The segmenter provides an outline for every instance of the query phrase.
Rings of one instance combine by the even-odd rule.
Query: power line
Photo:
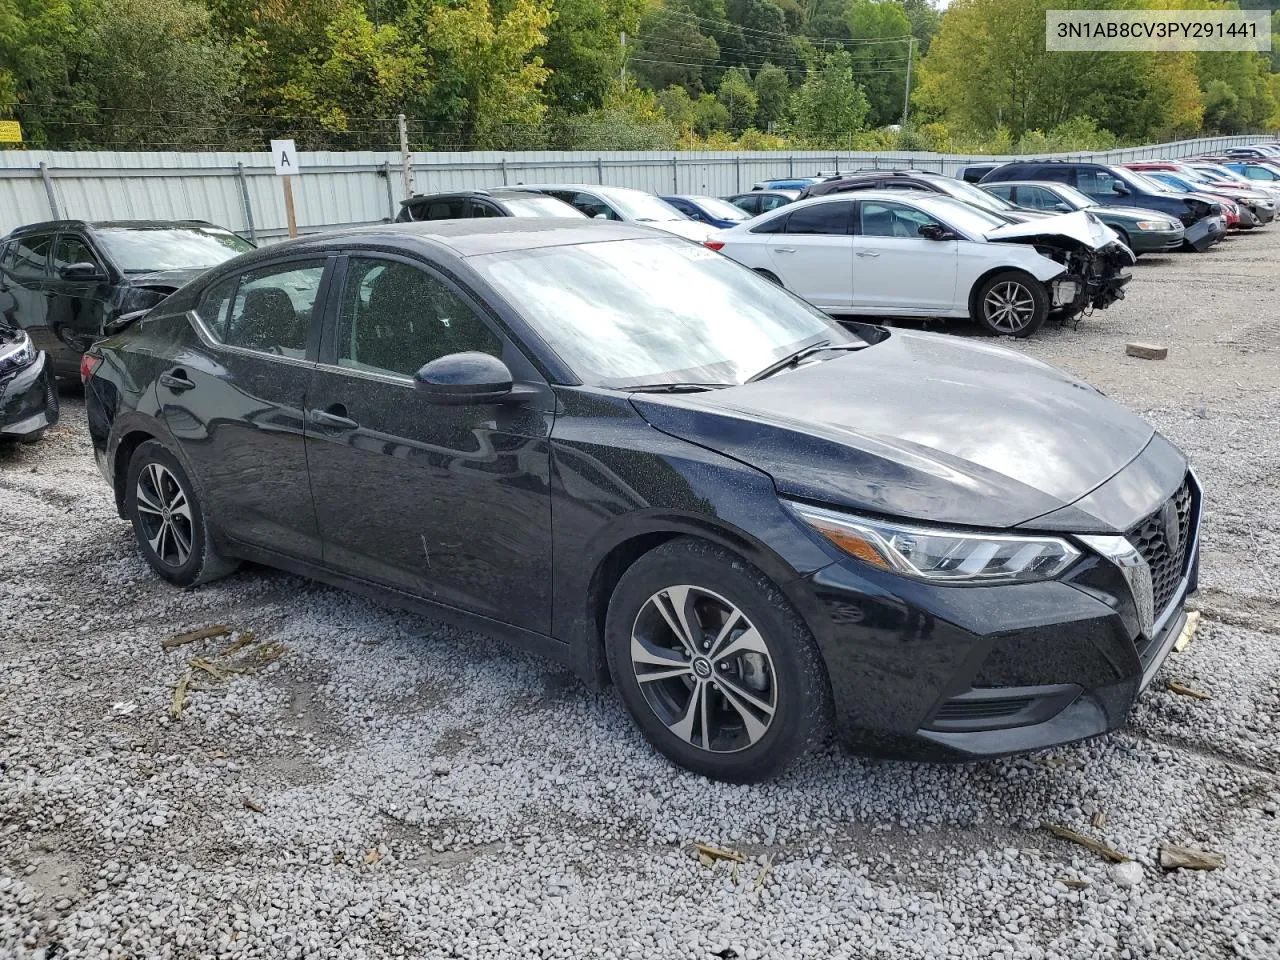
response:
[[[723,46],[717,56],[702,56],[679,41],[658,37],[642,36],[635,38],[640,52],[651,52],[660,56],[673,56],[688,59],[703,59],[709,65],[723,62],[732,66],[749,66],[756,68],[769,64],[789,68],[797,67],[806,68],[811,65],[811,61],[796,54],[786,54],[776,57],[769,54],[755,53],[736,58],[725,56]],[[875,60],[864,65],[874,69],[908,62],[906,57],[886,57],[878,56]]]
[[[913,38],[912,34],[886,38],[861,38],[811,37],[801,34],[787,34],[747,27],[724,20],[699,16],[687,11],[670,10],[665,8],[657,15],[678,19],[692,20],[722,28],[737,30],[743,33],[769,38],[789,41],[802,38],[814,43],[839,45],[858,44],[900,43]]]

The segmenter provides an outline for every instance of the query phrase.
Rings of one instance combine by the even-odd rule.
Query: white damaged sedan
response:
[[[1032,335],[1052,313],[1066,319],[1089,309],[1104,308],[1122,297],[1134,257],[1115,232],[1086,211],[1016,223],[953,198],[924,191],[882,190],[823,196],[795,203],[717,233],[706,245],[763,274],[830,314],[973,318],[991,333],[1017,337]]]

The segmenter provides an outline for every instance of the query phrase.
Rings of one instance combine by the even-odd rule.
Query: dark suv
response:
[[[419,195],[402,202],[401,210],[395,218],[396,222],[449,220],[488,217],[561,217],[580,218],[585,216],[573,207],[556,198],[520,190],[474,190],[453,193],[423,196]]]
[[[39,223],[15,229],[0,242],[0,313],[9,326],[25,330],[36,349],[46,351],[55,375],[78,376],[82,354],[119,316],[150,308],[212,266],[253,248],[252,244],[228,230],[200,221],[87,222],[72,220]]]
[[[986,210],[1009,222],[1023,222],[1048,216],[1045,212],[1020,208],[1006,200],[982,190],[970,182],[930,171],[904,170],[870,170],[850,174],[810,185],[801,192],[800,199],[837,193],[866,190],[921,190],[946,195]]]
[[[1223,238],[1225,231],[1222,204],[1188,194],[1162,190],[1135,172],[1122,167],[1092,162],[1063,160],[1032,160],[1007,163],[986,174],[981,183],[1031,180],[1065,183],[1102,205],[1146,208],[1177,217],[1185,227],[1185,246],[1201,252]]]

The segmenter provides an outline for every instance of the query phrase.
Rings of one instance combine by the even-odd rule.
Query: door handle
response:
[[[316,425],[336,429],[354,430],[359,428],[358,422],[346,416],[347,410],[343,404],[333,404],[325,409],[312,409],[308,411],[308,418],[310,422]]]
[[[196,384],[188,378],[184,369],[177,368],[162,374],[159,378],[160,383],[174,392],[179,393],[195,388]]]
[[[868,257],[873,258],[877,258],[881,255],[875,251],[858,251],[855,256],[862,257],[866,258]]]
[[[780,253],[795,253],[797,248],[788,247],[774,247],[775,252]]]

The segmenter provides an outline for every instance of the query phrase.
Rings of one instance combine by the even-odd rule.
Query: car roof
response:
[[[401,202],[402,206],[413,203],[458,198],[482,198],[499,200],[512,199],[527,199],[529,191],[514,188],[504,187],[505,188],[461,190],[431,194],[416,194],[409,199]]]
[[[766,189],[755,189],[737,192],[728,196],[735,198],[747,197],[765,195],[778,195],[796,198],[801,191],[789,188],[768,188]]]
[[[624,193],[653,195],[645,191],[628,187],[597,184],[565,183],[548,183],[544,184],[521,184],[512,186],[508,189],[519,191],[537,191],[557,189],[568,190],[605,195],[612,193]]]
[[[206,227],[215,227],[225,229],[207,221],[197,220],[140,220],[90,221],[75,219],[64,219],[38,222],[17,227],[10,232],[9,236],[16,236],[39,232],[47,232],[70,228],[93,229],[152,229]]]
[[[241,263],[270,258],[285,252],[303,252],[349,246],[354,242],[365,244],[371,249],[392,247],[409,248],[428,253],[444,246],[460,257],[586,243],[638,239],[679,240],[672,233],[638,224],[582,218],[476,218],[472,219],[390,223],[338,230],[303,237],[268,246],[242,256]]]
[[[1048,188],[1068,188],[1074,191],[1077,189],[1068,184],[1057,181],[1017,180],[1010,181],[996,181],[984,182],[978,186],[983,187],[999,185],[1020,186],[1036,186]]]

